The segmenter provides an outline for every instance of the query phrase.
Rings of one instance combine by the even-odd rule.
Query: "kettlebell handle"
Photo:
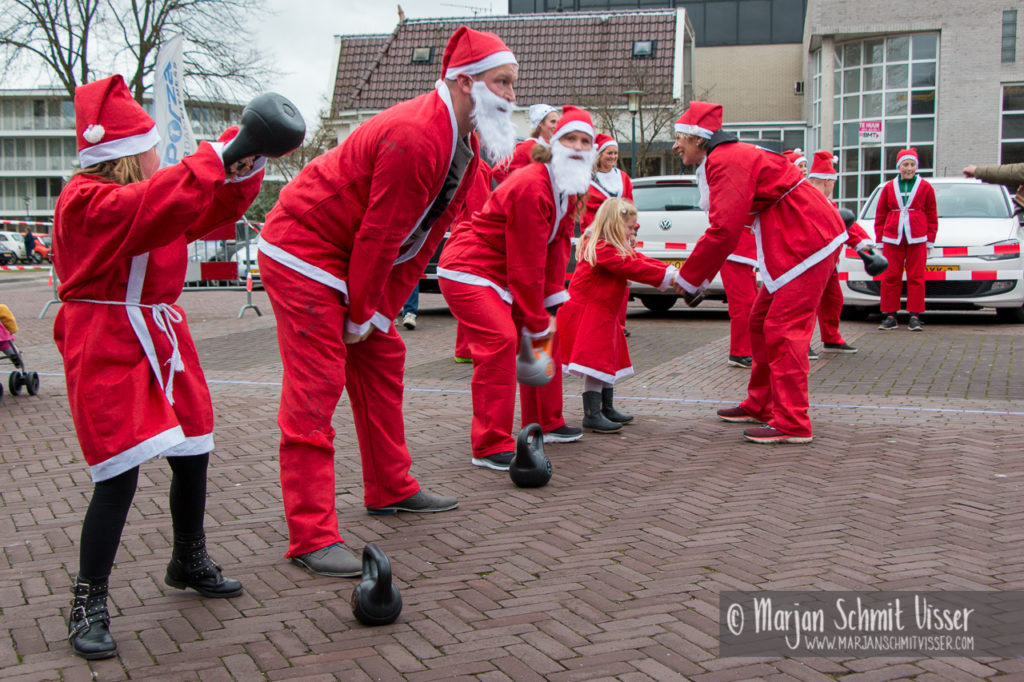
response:
[[[392,573],[389,559],[380,547],[374,543],[368,543],[364,548],[362,562],[363,580],[374,583],[374,593],[386,590],[390,593],[392,578]]]

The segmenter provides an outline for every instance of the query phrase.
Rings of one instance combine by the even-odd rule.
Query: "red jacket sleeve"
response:
[[[569,299],[565,286],[566,275],[572,247],[572,240],[571,235],[575,222],[572,217],[574,210],[572,200],[569,209],[560,226],[557,234],[549,245],[545,273],[544,296],[543,304],[546,308],[560,304]]]
[[[525,331],[536,336],[542,336],[550,326],[550,316],[544,305],[544,289],[537,284],[546,281],[548,253],[548,241],[555,212],[552,198],[535,191],[508,197],[506,229],[506,250],[508,285],[515,304],[522,312]]]
[[[633,200],[633,186],[630,178],[624,171],[622,174],[623,181],[623,185],[622,198],[626,199],[632,202]]]
[[[879,199],[876,208],[874,224],[874,229],[876,238],[875,243],[881,244],[884,232],[885,224],[891,210],[889,196],[891,189],[891,181],[884,185],[879,194]]]
[[[863,245],[869,246],[873,244],[872,240],[863,228],[858,223],[854,222],[847,230],[848,238],[845,244],[852,248],[857,249]]]
[[[934,190],[931,184],[922,179],[922,189],[925,189],[923,210],[925,214],[927,222],[927,243],[930,245],[934,244],[937,234],[938,224],[937,205]]]
[[[596,258],[596,265],[609,271],[622,279],[638,282],[661,289],[667,285],[666,278],[669,265],[640,253],[630,256],[623,256],[613,245],[602,240],[597,243],[595,252]]]
[[[191,242],[200,239],[211,231],[224,225],[238,221],[258,195],[265,172],[261,169],[242,181],[226,182],[217,189],[210,207],[186,232],[186,239]],[[237,126],[232,126],[223,133],[218,141],[227,142],[234,138],[239,130]]]

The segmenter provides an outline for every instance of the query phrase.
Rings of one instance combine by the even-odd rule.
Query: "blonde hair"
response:
[[[143,181],[143,177],[139,155],[132,155],[102,162],[76,170],[72,175],[86,174],[97,175],[117,184],[123,185]]]
[[[635,251],[630,242],[631,226],[636,223],[637,209],[631,202],[618,198],[609,198],[603,202],[597,212],[593,221],[577,244],[576,261],[586,260],[593,267],[596,263],[597,241],[602,240],[614,246],[623,258],[635,256]]]

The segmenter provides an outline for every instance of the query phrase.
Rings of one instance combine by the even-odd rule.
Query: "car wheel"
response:
[[[678,296],[664,296],[642,295],[639,298],[642,305],[649,310],[660,313],[665,312],[671,309],[677,300]]]
[[[996,313],[997,319],[1001,322],[1015,324],[1020,324],[1024,323],[1024,307],[1016,307],[1014,308],[997,308]]]
[[[841,319],[851,321],[865,321],[871,313],[873,309],[863,306],[849,306],[843,305],[841,312]]]
[[[12,395],[18,395],[21,393],[22,383],[21,371],[14,371],[10,373],[8,385]]]

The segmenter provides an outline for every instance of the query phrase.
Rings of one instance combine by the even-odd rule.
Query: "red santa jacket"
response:
[[[54,218],[55,271],[60,281],[57,293],[63,302],[54,323],[54,338],[64,360],[68,400],[81,447],[95,480],[104,480],[174,448],[192,448],[177,454],[198,454],[212,449],[213,408],[182,309],[174,303],[181,293],[188,262],[187,243],[239,218],[258,193],[263,174],[261,170],[240,182],[225,183],[224,164],[212,145],[202,142],[197,152],[141,181],[122,186],[87,173],[73,176],[58,198]],[[184,369],[174,378],[174,364]],[[176,354],[178,362],[167,365]]]
[[[259,249],[263,254],[346,295],[349,309],[346,330],[363,334],[371,325],[386,332],[465,200],[470,181],[477,173],[479,147],[475,136],[468,136],[473,156],[451,200],[444,206],[432,204],[445,201],[439,196],[456,152],[457,126],[448,89],[444,87],[391,107],[360,125],[342,144],[309,163],[281,192],[279,200],[267,218]],[[423,222],[439,209],[443,209],[429,225]]]
[[[549,328],[550,318],[546,308],[565,299],[564,281],[574,220],[570,198],[554,191],[548,164],[533,163],[513,173],[493,191],[482,209],[474,214],[471,220],[460,223],[453,231],[442,253],[437,276],[455,281],[493,288],[507,304],[515,304],[523,314],[526,333],[532,337],[543,336]]]
[[[596,176],[589,185],[586,202],[586,208],[580,222],[580,229],[584,230],[592,223],[597,211],[606,199],[614,196],[633,201],[633,187],[629,176],[622,170],[616,168],[612,170],[620,174],[621,182],[621,187],[605,187]]]
[[[692,292],[707,286],[729,254],[734,252],[746,226],[752,224],[757,248],[758,265],[764,285],[772,293],[836,251],[847,240],[845,226],[835,207],[821,192],[805,181],[799,169],[780,155],[750,144],[738,142],[721,131],[712,138],[705,166],[710,195],[709,226],[682,268],[679,276],[683,287]]]
[[[902,242],[909,244],[926,242],[930,246],[934,245],[938,224],[937,208],[933,187],[919,175],[915,175],[915,180],[910,192],[908,200],[905,205],[898,186],[899,178],[895,178],[884,186],[880,193],[875,216],[876,243],[886,243],[898,244]]]

